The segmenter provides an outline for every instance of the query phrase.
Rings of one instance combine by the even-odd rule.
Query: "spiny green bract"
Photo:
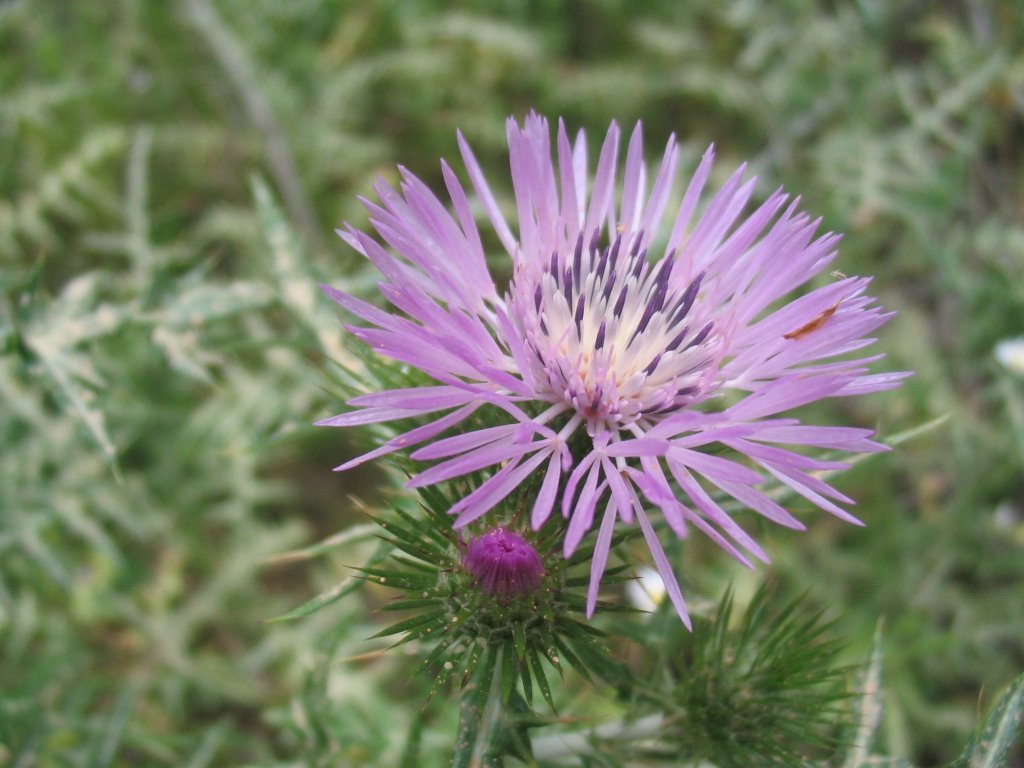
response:
[[[530,704],[537,688],[553,710],[555,706],[547,674],[553,668],[561,677],[567,664],[590,681],[593,674],[606,675],[614,664],[601,645],[602,632],[583,619],[590,548],[580,548],[571,559],[563,558],[559,548],[561,532],[555,524],[539,532],[531,531],[525,520],[514,518],[504,524],[531,543],[543,560],[544,575],[538,589],[514,595],[488,594],[463,567],[460,557],[468,540],[481,532],[472,527],[456,532],[446,511],[451,502],[439,490],[426,488],[419,493],[425,520],[397,507],[393,517],[377,519],[396,551],[387,566],[363,568],[364,579],[400,590],[402,594],[384,608],[390,611],[410,611],[412,615],[378,633],[377,637],[402,635],[397,644],[415,641],[434,644],[421,663],[421,669],[434,677],[431,697],[452,680],[464,685],[485,665],[497,665],[494,675],[483,680],[484,687],[496,681],[505,704],[518,689]],[[625,565],[611,570],[612,581],[626,581]],[[601,603],[602,610],[629,610],[616,605]]]
[[[821,754],[836,746],[836,724],[844,718],[843,702],[849,697],[843,684],[850,669],[836,661],[842,644],[826,636],[831,623],[822,621],[822,612],[806,612],[800,598],[777,609],[770,608],[769,589],[760,587],[741,617],[733,621],[734,596],[731,590],[722,598],[715,618],[698,618],[691,636],[666,619],[660,637],[652,638],[652,672],[638,690],[640,699],[666,712],[665,727],[661,730],[655,750],[673,758],[704,759],[721,768],[755,768],[759,766],[808,766],[812,751]]]

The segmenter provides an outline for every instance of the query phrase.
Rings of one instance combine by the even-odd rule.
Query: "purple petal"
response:
[[[358,406],[397,407],[409,410],[418,409],[438,410],[465,404],[477,396],[471,391],[460,390],[447,386],[437,386],[435,387],[417,387],[382,391],[358,396],[349,400],[347,405]]]
[[[642,531],[657,568],[664,582],[671,601],[684,625],[692,631],[692,626],[680,588],[674,572],[668,560],[657,536],[642,509],[637,509],[637,516]]]
[[[540,442],[523,445],[515,443],[512,438],[506,438],[436,465],[410,478],[406,483],[406,487],[411,488],[424,487],[467,474],[497,463],[511,460],[544,447],[546,443]]]
[[[762,548],[717,504],[713,500],[694,478],[682,467],[670,462],[669,469],[683,490],[706,517],[725,532],[734,540],[763,562],[769,562],[769,558]]]
[[[623,177],[623,185],[620,221],[631,232],[639,221],[639,215],[642,210],[644,191],[642,187],[643,165],[643,155],[642,124],[638,121],[630,138]]]
[[[631,439],[610,444],[604,451],[606,456],[616,457],[663,456],[670,446],[669,441],[645,438]]]
[[[605,486],[603,484],[598,489],[598,481],[600,477],[601,464],[595,461],[588,474],[587,479],[572,512],[569,525],[564,538],[563,546],[565,557],[570,556],[584,536],[592,523],[594,511]]]
[[[667,454],[669,460],[687,466],[705,476],[723,479],[727,481],[749,485],[760,483],[764,479],[756,472],[735,462],[720,457],[702,453],[679,447],[673,446]]]
[[[767,470],[779,480],[797,493],[810,501],[820,508],[853,525],[863,526],[864,523],[804,484],[791,475],[769,466],[765,466]]]
[[[562,495],[562,513],[564,517],[568,517],[578,485],[581,480],[590,467],[599,457],[596,452],[591,452],[578,463],[570,475]]]
[[[631,522],[634,508],[642,505],[634,504],[635,496],[627,486],[619,469],[606,460],[602,460],[602,465],[618,509],[618,513],[626,522]]]
[[[342,427],[371,424],[413,417],[428,412],[434,409],[416,410],[380,407],[382,408],[367,408],[350,412],[325,419],[316,422],[316,426],[323,426]]]
[[[601,222],[612,208],[611,204],[615,189],[614,179],[617,160],[619,133],[617,125],[613,121],[609,128],[601,151],[592,191],[590,205],[586,218],[584,229],[584,236],[600,227]]]
[[[549,452],[541,452],[522,463],[511,463],[489,479],[473,492],[458,502],[448,511],[452,514],[459,514],[453,527],[462,528],[480,517],[492,508],[516,488],[549,456]]]
[[[457,138],[461,154],[473,185],[500,240],[510,255],[515,254],[518,246],[501,212],[471,149],[460,132],[458,132]]]
[[[874,435],[874,430],[848,427],[833,427],[794,425],[758,429],[750,439],[769,442],[808,445],[816,447],[838,449],[850,452],[874,452],[892,450],[887,446],[867,439]]]
[[[518,427],[514,425],[503,425],[495,427],[481,429],[439,440],[411,454],[411,458],[418,460],[433,460],[459,454],[512,435]]]
[[[587,594],[586,614],[588,618],[592,617],[596,606],[601,580],[608,560],[616,516],[616,509],[613,500],[609,499],[597,537],[591,562],[590,577]]]
[[[389,440],[382,446],[336,467],[334,471],[341,472],[382,456],[408,447],[429,439],[467,418],[480,407],[480,403],[473,403],[449,414],[433,422],[413,429]]]
[[[550,515],[553,507],[561,474],[561,456],[556,452],[551,456],[544,480],[533,507],[531,518],[531,524],[534,530],[539,530]]]

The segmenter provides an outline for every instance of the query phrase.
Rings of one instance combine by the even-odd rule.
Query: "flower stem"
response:
[[[648,738],[656,734],[663,726],[665,719],[664,714],[655,714],[633,721],[618,721],[606,724],[580,732],[561,735],[557,734],[536,740],[533,745],[534,757],[539,760],[556,760],[570,758],[577,764],[579,756],[587,753],[595,741],[627,741]]]
[[[473,672],[470,680],[462,691],[458,730],[451,768],[467,768],[471,766],[482,768],[504,768],[504,750],[501,737],[502,733],[503,711],[499,681],[501,649],[493,646],[486,650],[484,659]]]
[[[505,768],[505,752],[502,742],[502,726],[504,718],[504,710],[501,699],[500,685],[498,679],[500,672],[500,658],[493,671],[489,692],[484,709],[480,730],[473,758],[472,765],[479,765],[483,768]],[[501,656],[500,648],[496,655]]]

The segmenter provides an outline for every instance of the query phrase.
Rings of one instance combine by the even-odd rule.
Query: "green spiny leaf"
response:
[[[537,652],[535,648],[531,648],[528,654],[528,659],[535,679],[546,701],[553,711],[555,709],[550,687],[543,666],[541,657]]]
[[[501,698],[503,702],[508,702],[511,694],[514,689],[517,670],[517,658],[521,658],[521,654],[517,651],[513,652],[513,649],[506,643],[502,653],[502,658],[500,678]]]
[[[314,558],[338,548],[370,539],[377,534],[377,524],[369,524],[353,525],[312,545],[276,555],[269,559],[266,563],[280,563],[298,561]]]
[[[1021,724],[1024,719],[1024,675],[1016,678],[990,713],[979,730],[969,741],[960,757],[949,768],[1005,768],[1010,750],[1017,742]]]
[[[358,588],[362,582],[359,577],[351,576],[287,613],[269,620],[268,623],[274,623],[295,620],[312,614],[340,600]],[[380,562],[391,550],[390,544],[382,543],[367,561],[366,566]]]
[[[492,644],[488,647],[482,663],[475,663],[471,675],[463,689],[460,704],[459,723],[451,768],[468,768],[476,758],[479,765],[488,767],[501,765],[490,754],[492,745],[500,736],[498,721],[500,717],[500,703],[488,701],[493,685],[499,645]]]
[[[380,611],[398,611],[417,610],[423,608],[430,608],[438,606],[441,602],[440,597],[428,597],[426,598],[400,600],[381,606]]]
[[[415,712],[405,744],[399,764],[399,768],[418,768],[422,765],[421,750],[423,732],[428,711],[427,707],[422,707]]]
[[[415,629],[428,625],[440,623],[443,624],[445,618],[443,612],[439,611],[436,611],[415,616],[392,625],[371,636],[371,639],[385,637],[405,632],[410,632]]]
[[[513,637],[515,653],[516,658],[521,660],[525,659],[527,641],[525,627],[522,623],[518,623],[513,626]]]
[[[881,719],[883,706],[881,682],[882,670],[882,626],[879,622],[875,631],[871,656],[857,687],[860,692],[860,700],[857,706],[855,729],[844,763],[844,768],[860,768],[869,761],[871,748]]]
[[[593,680],[587,667],[577,656],[566,642],[559,637],[555,637],[555,644],[560,654],[560,657],[565,659],[575,670],[589,682],[593,683]]]

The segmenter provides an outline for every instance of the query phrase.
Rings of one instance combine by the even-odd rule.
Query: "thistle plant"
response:
[[[830,626],[821,612],[808,611],[800,598],[784,604],[771,604],[771,591],[762,585],[738,618],[732,591],[727,592],[714,615],[701,619],[693,635],[668,626],[655,663],[664,665],[661,674],[652,677],[656,684],[642,689],[639,699],[666,711],[673,725],[654,734],[659,751],[669,758],[703,759],[723,768],[748,768],[761,765],[804,766],[814,754],[827,755],[836,745],[837,724],[843,721],[847,695],[845,683],[849,670],[841,661],[842,643],[829,633]]]
[[[672,136],[649,188],[640,125],[632,131],[621,179],[618,170],[619,129],[611,124],[592,180],[587,169],[587,140],[581,131],[572,142],[561,120],[553,139],[546,119],[531,113],[522,125],[508,121],[508,140],[519,231],[514,234],[465,139],[458,143],[477,199],[511,262],[512,280],[502,289],[492,275],[467,192],[447,162],[441,165],[451,209],[404,168],[398,191],[381,181],[376,186],[379,203],[365,201],[376,237],[349,226],[338,233],[382,273],[379,290],[393,312],[325,285],[324,292],[365,324],[345,327],[373,353],[362,357],[377,376],[347,401],[352,410],[319,422],[324,426],[395,425],[380,445],[336,468],[341,471],[390,454],[407,474],[406,487],[421,500],[421,519],[402,511],[379,521],[396,553],[390,566],[364,568],[364,577],[407,592],[388,608],[414,613],[380,633],[426,644],[422,668],[434,675],[433,694],[455,678],[465,694],[455,761],[529,755],[529,741],[506,717],[529,709],[536,686],[552,710],[556,704],[544,665],[561,672],[564,660],[586,677],[614,667],[596,640],[602,633],[587,622],[601,606],[599,591],[622,577],[622,567],[608,567],[615,550],[629,563],[622,541],[636,533],[646,544],[675,612],[688,630],[693,625],[670,557],[671,541],[695,527],[745,566],[769,556],[725,508],[741,506],[790,529],[805,526],[773,496],[770,481],[845,521],[860,523],[840,505],[854,503],[820,476],[848,467],[835,455],[884,451],[868,429],[804,424],[788,412],[818,399],[871,393],[894,387],[908,374],[868,372],[879,356],[858,355],[888,317],[865,292],[869,279],[840,276],[788,302],[788,293],[826,270],[836,256],[837,235],[815,235],[818,225],[779,189],[743,219],[755,182],[738,168],[696,216],[715,154],[709,149],[692,175],[674,215],[668,213],[680,153]],[[748,716],[740,704],[718,696],[707,705],[731,710],[726,729]],[[701,675],[670,664],[679,690],[690,691]],[[830,676],[811,653],[803,670],[812,677]],[[796,679],[782,677],[770,684],[783,691]],[[808,456],[808,449],[830,449],[826,459]],[[785,623],[772,642],[788,642]],[[752,679],[762,673],[755,663],[744,672]],[[718,620],[728,623],[729,601]],[[776,726],[793,722],[781,712]],[[742,733],[724,739],[742,744]]]

